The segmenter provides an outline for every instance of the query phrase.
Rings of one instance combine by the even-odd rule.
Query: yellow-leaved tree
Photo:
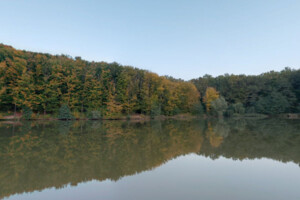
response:
[[[219,98],[219,94],[216,90],[216,89],[212,87],[208,87],[206,90],[205,95],[203,98],[203,102],[205,103],[207,112],[209,112],[211,107],[211,102]]]

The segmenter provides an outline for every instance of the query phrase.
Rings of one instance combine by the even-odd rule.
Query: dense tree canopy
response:
[[[150,72],[127,66],[122,66],[116,63],[94,62],[87,62],[78,57],[74,59],[69,56],[62,55],[58,56],[17,50],[9,46],[0,44],[0,107],[1,111],[5,111],[22,110],[26,107],[31,109],[37,113],[58,113],[59,108],[63,105],[67,105],[73,112],[85,112],[98,111],[103,115],[126,114],[138,113],[149,114],[153,111],[154,107],[157,109],[156,113],[160,113],[166,115],[171,115],[190,112],[194,105],[198,103],[200,95],[195,86],[191,83],[169,77],[162,77]]]
[[[294,113],[300,112],[300,70],[293,70],[289,68],[285,68],[282,72],[275,72],[273,71],[256,76],[252,75],[247,76],[245,75],[228,75],[228,74],[216,77],[206,75],[197,79],[193,79],[192,81],[196,86],[198,90],[201,94],[207,93],[207,88],[213,87],[221,94],[229,104],[229,109],[238,113],[243,113],[244,111],[242,107],[246,107],[246,112],[255,112],[265,114],[276,114],[289,112]],[[206,103],[205,95],[202,101]]]
[[[211,107],[214,100],[215,111],[221,101],[229,106],[227,111],[221,110],[229,116],[235,113],[239,114],[255,112],[265,114],[294,113],[300,112],[300,70],[294,70],[287,68],[279,73],[273,71],[256,76],[236,75],[226,75],[215,77],[208,75],[189,81],[185,81],[167,76],[160,76],[151,72],[127,66],[122,66],[117,63],[89,62],[77,57],[73,58],[65,55],[53,55],[17,50],[9,46],[0,44],[0,112],[30,110],[36,113],[54,113],[58,115],[61,105],[66,105],[72,113],[85,113],[92,118],[100,118],[101,116],[128,115],[136,113],[154,116],[161,115],[173,115],[181,113],[187,113],[202,114],[204,110],[211,115]],[[203,94],[202,99],[199,94]],[[93,116],[96,112],[97,117]]]

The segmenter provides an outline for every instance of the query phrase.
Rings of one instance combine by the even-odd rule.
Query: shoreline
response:
[[[171,119],[180,120],[203,119],[220,119],[220,118],[212,116],[207,116],[206,114],[200,115],[193,115],[188,113],[186,114],[177,114],[179,115],[170,116],[162,115],[153,117],[146,115],[138,114],[127,116],[118,116],[104,117],[97,119],[85,118],[65,119],[61,119],[53,117],[43,117],[28,119],[24,119],[19,115],[15,118],[8,116],[7,118],[3,117],[0,118],[0,121],[12,122],[27,121],[139,121],[162,120],[166,120]],[[276,115],[268,115],[253,113],[254,114],[235,115],[237,116],[227,117],[222,117],[222,119],[264,119],[268,118],[289,119],[300,119],[300,113],[288,113]]]
[[[116,121],[114,120],[123,121],[143,121],[158,120],[175,119],[182,120],[186,120],[200,118],[208,118],[205,116],[199,116],[188,114],[182,114],[171,116],[159,115],[161,116],[155,116],[153,119],[151,116],[145,115],[135,114],[137,115],[123,116],[118,116],[104,117],[96,119],[86,118],[64,119],[61,119],[53,117],[43,117],[28,119],[22,119],[22,117],[16,117],[14,118],[10,116],[6,118],[1,116],[0,121]]]

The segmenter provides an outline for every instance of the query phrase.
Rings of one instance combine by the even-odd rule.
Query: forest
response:
[[[199,94],[196,88],[192,83],[161,76],[151,72],[127,66],[122,66],[116,63],[94,62],[88,62],[83,60],[79,57],[72,58],[65,55],[55,56],[47,54],[35,53],[17,50],[9,46],[0,45],[0,105],[1,111],[23,111],[28,113],[28,110],[38,113],[44,114],[49,113],[60,113],[62,118],[69,118],[69,108],[72,114],[81,113],[91,114],[93,118],[97,118],[101,116],[120,115],[128,115],[136,113],[150,115],[174,115],[180,113],[188,113],[192,111],[194,105],[199,103]]]
[[[191,80],[195,85],[200,93],[204,95],[201,101],[205,103],[205,95],[210,97],[214,101],[212,104],[216,111],[224,111],[224,115],[231,116],[234,114],[249,113],[258,113],[270,115],[274,115],[282,113],[300,113],[300,69],[296,70],[286,67],[285,69],[279,72],[271,71],[257,76],[251,75],[232,75],[226,74],[221,76],[215,77],[208,75],[195,79]]]
[[[129,66],[123,66],[117,63],[95,62],[86,61],[78,57],[73,58],[67,55],[54,55],[17,50],[10,46],[0,44],[0,109],[1,115],[14,115],[21,114],[24,119],[47,115],[56,116],[60,119],[69,119],[82,118],[99,119],[103,117],[128,116],[135,114],[141,114],[153,117],[162,115],[169,116],[186,113],[197,115],[218,116],[227,116],[242,115],[246,113],[257,113],[271,115],[283,113],[300,113],[300,70],[286,68],[280,72],[269,72],[257,76],[235,75],[226,75],[215,77],[208,75],[188,81],[166,76],[159,76],[154,73]]]

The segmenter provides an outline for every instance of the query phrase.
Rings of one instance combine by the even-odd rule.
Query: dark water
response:
[[[279,200],[300,200],[300,120],[264,120],[182,121],[161,121],[141,122],[109,121],[101,122],[97,121],[79,122],[37,122],[14,124],[0,123],[0,199],[45,200],[51,199],[60,200],[103,199],[107,200],[116,199],[132,200],[137,199],[157,200],[192,199],[219,199],[242,200],[246,199]]]

